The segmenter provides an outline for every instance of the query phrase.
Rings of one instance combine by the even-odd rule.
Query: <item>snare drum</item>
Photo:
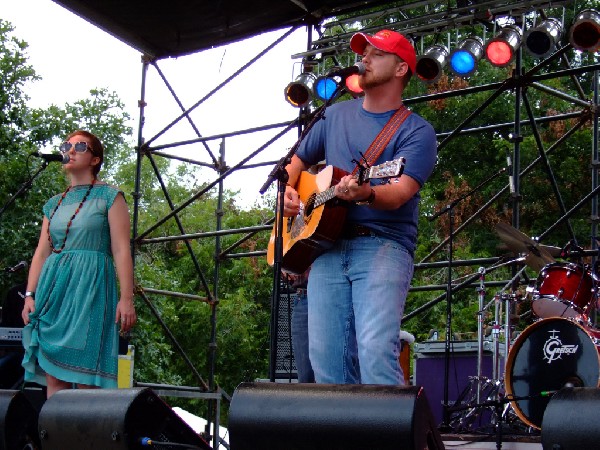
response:
[[[511,403],[515,412],[522,421],[534,428],[541,429],[544,412],[553,392],[570,385],[578,387],[598,387],[600,374],[600,360],[598,346],[599,331],[590,329],[568,319],[555,317],[539,321],[526,328],[515,341],[509,352],[505,374],[505,389],[508,399],[515,398]]]
[[[538,277],[532,303],[532,311],[540,318],[558,317],[575,318],[587,313],[592,304],[592,300],[595,289],[592,275],[580,265],[569,263],[553,263],[545,266]]]

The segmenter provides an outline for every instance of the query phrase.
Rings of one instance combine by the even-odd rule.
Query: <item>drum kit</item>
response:
[[[504,327],[506,331],[504,342],[506,356],[503,369],[504,380],[494,372],[491,379],[482,376],[479,364],[477,377],[470,377],[472,383],[459,397],[457,411],[451,417],[451,426],[457,431],[465,431],[465,425],[472,426],[474,417],[481,414],[481,405],[492,410],[492,423],[512,423],[519,429],[535,432],[541,430],[544,411],[554,393],[565,387],[598,387],[600,378],[600,330],[594,326],[593,321],[597,308],[599,279],[594,268],[581,262],[586,254],[581,248],[569,244],[563,248],[544,246],[509,225],[501,223],[496,228],[498,235],[510,250],[522,256],[510,262],[524,262],[530,268],[539,272],[534,285],[527,288],[526,295],[501,293],[495,297],[496,305],[504,299],[507,311],[513,303],[525,299],[531,301],[531,314],[535,320],[514,338],[510,332],[511,325],[509,317],[519,317],[507,313]],[[501,352],[494,351],[494,368],[500,365]],[[480,407],[480,412],[475,408],[464,407],[469,402]],[[575,262],[559,262],[554,258],[561,258]],[[483,337],[479,326],[480,342]],[[501,402],[502,409],[497,408]],[[490,408],[491,403],[497,407]]]

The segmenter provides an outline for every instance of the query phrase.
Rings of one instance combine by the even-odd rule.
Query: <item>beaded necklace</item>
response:
[[[51,237],[50,228],[50,224],[53,217],[64,199],[70,190],[71,190],[72,186],[69,186],[62,195],[57,204],[55,208],[49,218],[47,231],[48,237],[49,242],[53,253],[61,253],[66,245],[67,238],[72,222],[80,210],[87,199],[93,187],[96,182],[96,178],[94,178],[83,198],[79,205],[70,219],[67,225],[65,236],[64,240],[60,248],[55,248]]]

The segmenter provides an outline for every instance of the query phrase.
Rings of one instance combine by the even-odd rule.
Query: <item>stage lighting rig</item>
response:
[[[600,48],[600,14],[597,10],[591,9],[581,11],[576,17],[569,31],[569,40],[575,49],[582,51],[595,52]]]
[[[508,25],[503,27],[499,33],[486,44],[485,49],[485,54],[486,58],[493,66],[500,67],[508,66],[514,59],[516,55],[516,52],[521,44],[522,31],[517,25]]]
[[[443,67],[446,65],[449,53],[446,47],[442,45],[435,45],[426,49],[425,52],[417,57],[416,72],[417,76],[422,80],[428,83],[434,83],[440,78],[443,72]]]
[[[544,20],[537,26],[526,31],[524,37],[525,49],[531,54],[536,57],[546,57],[554,51],[562,36],[563,32],[563,24],[557,19],[553,18],[549,18]]]
[[[470,36],[459,43],[450,53],[450,70],[455,74],[461,77],[467,77],[474,73],[477,68],[477,64],[482,57],[484,48],[483,40],[477,36]]]

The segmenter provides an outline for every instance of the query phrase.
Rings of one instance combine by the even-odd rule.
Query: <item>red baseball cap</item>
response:
[[[407,63],[413,74],[416,72],[416,53],[414,48],[410,41],[400,33],[389,30],[379,30],[375,35],[370,35],[360,32],[353,35],[350,41],[350,48],[357,54],[362,55],[367,44],[369,44],[382,51],[395,54]]]

